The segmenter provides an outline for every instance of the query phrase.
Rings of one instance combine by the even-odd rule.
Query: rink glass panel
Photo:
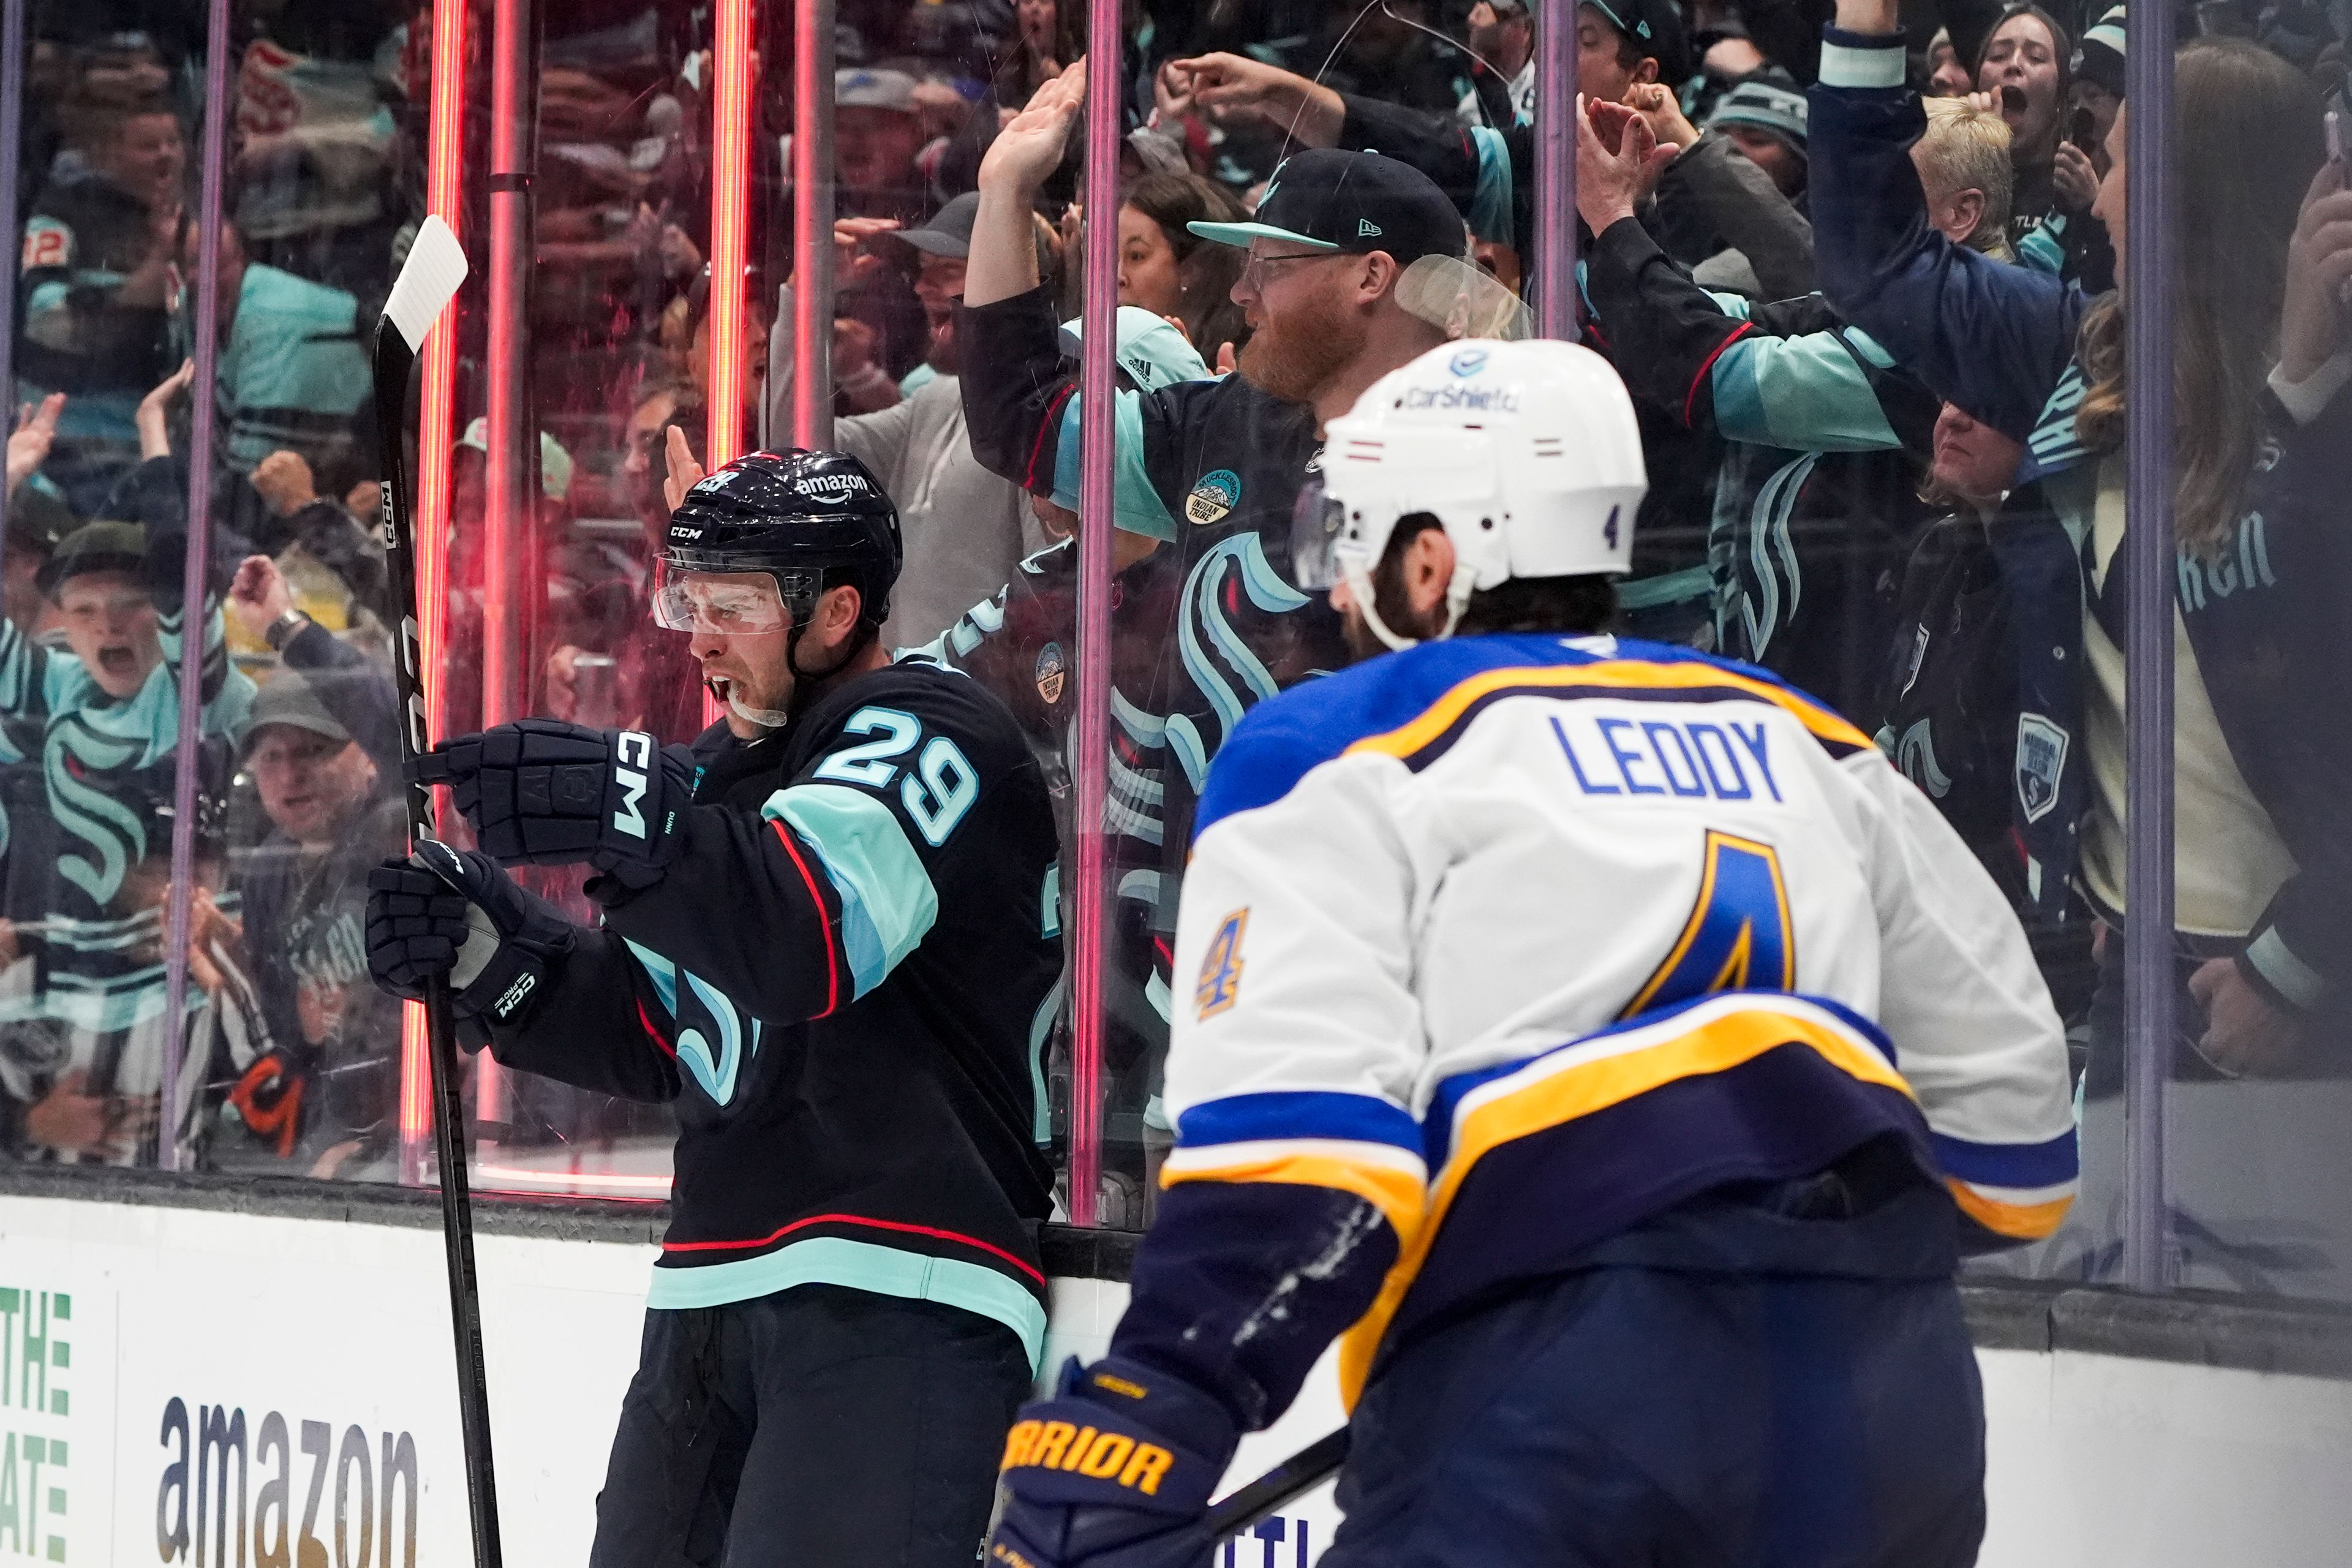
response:
[[[2352,1300],[2352,1162],[2343,1132],[2352,1103],[2352,1026],[2339,985],[2352,930],[2333,914],[2346,899],[2334,866],[2350,831],[2341,785],[2345,738],[2340,558],[2327,545],[2352,520],[2331,465],[2341,460],[2352,398],[2270,397],[2261,375],[2284,383],[2342,350],[2347,310],[2325,287],[2303,287],[2287,240],[2314,194],[2341,190],[2320,118],[2345,80],[2340,68],[2314,63],[2301,75],[2258,56],[2264,74],[2227,92],[2263,104],[2281,156],[2256,180],[2216,179],[2207,147],[2185,146],[2176,176],[2175,254],[2176,426],[2190,433],[2177,458],[2174,660],[2175,824],[2168,852],[2174,874],[2175,1041],[2165,1059],[2165,1273],[2173,1286]],[[2217,79],[2254,39],[2282,48],[2231,8],[2199,14],[2206,38],[2177,57],[2174,95],[2184,138],[2210,110]],[[2115,1125],[2095,1009],[2085,1128],[2086,1193],[2116,1185],[2093,1132]],[[2244,476],[2221,506],[2200,505],[2200,460],[2229,436]],[[2274,338],[2262,331],[2278,287],[2289,296]],[[2296,295],[2320,300],[2321,323],[2296,308]]]
[[[44,0],[25,19],[11,352],[16,402],[65,392],[55,443],[9,498],[6,581],[12,659],[55,666],[5,717],[7,967],[0,971],[0,1076],[16,1159],[148,1164],[229,1172],[393,1182],[430,1177],[414,1058],[404,1094],[401,1015],[364,981],[356,881],[403,834],[365,760],[298,721],[244,733],[248,706],[288,671],[226,588],[247,554],[270,556],[295,603],[359,662],[321,703],[331,731],[388,683],[385,601],[366,484],[381,476],[363,342],[437,168],[472,263],[439,374],[420,368],[422,516],[441,519],[434,722],[443,735],[533,712],[690,739],[705,718],[683,641],[647,624],[644,596],[668,425],[707,456],[711,385],[741,385],[741,445],[783,444],[791,428],[789,344],[773,333],[793,269],[791,9],[754,6],[740,245],[740,338],[713,349],[715,15],[709,9],[549,6],[518,102],[533,124],[528,264],[499,279],[493,247],[499,25],[511,3],[439,17],[464,73],[437,140],[430,120],[434,11],[318,5],[235,9],[221,228],[197,223],[206,12],[193,3],[115,10],[102,26]],[[1041,1137],[1064,1160],[1076,1119],[1097,1130],[1098,1223],[1144,1225],[1171,1131],[1160,1099],[1169,1016],[1194,979],[1171,973],[1174,914],[1197,767],[1252,701],[1338,662],[1320,609],[1297,615],[1280,552],[1129,537],[1116,553],[1108,648],[1079,646],[1072,573],[1025,580],[1020,563],[1071,533],[1074,509],[1024,503],[951,543],[913,540],[893,643],[922,644],[1010,582],[1022,607],[1003,657],[981,670],[1028,728],[1071,840],[1071,711],[1090,679],[1111,688],[1100,1021],[1079,1032],[1065,1009],[1040,1026]],[[2231,1044],[2210,1039],[2219,970],[2298,862],[2262,797],[2271,775],[2213,785],[2214,706],[2256,700],[2238,678],[2202,699],[2176,679],[2178,1037],[2167,1061],[2165,1282],[2328,1298],[2345,1295],[2344,1021],[2332,1011]],[[883,5],[842,13],[840,68],[913,76],[914,113],[875,107],[898,86],[865,83],[835,116],[837,213],[919,226],[971,179],[984,141],[972,119],[1033,89],[1025,57],[978,42],[954,5]],[[2113,856],[2132,828],[2093,808],[2090,884],[2108,908],[2035,943],[2083,1072],[2084,1198],[2054,1242],[1980,1267],[2099,1283],[2120,1279],[2126,1224],[2124,971]],[[208,242],[235,286],[208,474],[213,595],[181,616],[168,548],[68,579],[106,637],[40,649],[69,611],[35,580],[40,562],[92,521],[134,521],[166,541],[186,515],[189,401],[173,401],[142,458],[138,406],[190,350],[190,310],[168,307]],[[467,1067],[478,1185],[651,1198],[667,1188],[667,1114],[493,1068]],[[908,246],[871,239],[835,300],[836,412],[880,378],[919,391],[946,280]],[[1371,15],[1329,68],[1334,83],[1442,110],[1462,90],[1440,48]],[[2175,587],[2184,607],[2277,590],[2294,542],[2248,531],[2239,495],[2227,538],[2183,531]],[[178,649],[180,622],[218,628],[221,652],[196,752],[173,744],[177,686],[101,705],[92,684]],[[1172,299],[1136,268],[1121,299],[1183,318],[1207,360],[1240,323],[1215,301],[1233,279],[1209,257],[1183,268]],[[1179,153],[1247,191],[1284,151],[1279,132],[1237,125]],[[163,930],[176,790],[194,780],[194,930]],[[1062,320],[1078,314],[1079,226],[1055,222],[1084,177],[1075,155],[1048,190]],[[271,1133],[283,1107],[247,1069],[271,1049],[310,1066],[296,1137]],[[2341,648],[2307,600],[2284,595],[2270,624],[2295,660]],[[2210,226],[2197,267],[2276,271],[2251,226]],[[2116,799],[2133,768],[2112,711],[2077,738]],[[2273,503],[2269,530],[2334,524],[2333,490],[2300,487]],[[1239,505],[1240,462],[1175,523],[1212,529]],[[2198,415],[2242,421],[2267,362]],[[530,872],[532,886],[586,919],[577,873]],[[163,1005],[172,950],[191,953],[185,1017]],[[1845,703],[1866,729],[1885,717],[1861,666]],[[2334,840],[2315,806],[2290,830],[2308,860]],[[2333,690],[2325,664],[2295,663],[2288,689]],[[167,1115],[152,1098],[173,1050],[182,1101]],[[1097,1096],[1068,1102],[1082,1034]],[[2115,451],[2101,488],[2161,455]],[[538,463],[492,465],[496,427]],[[1532,272],[1531,258],[1484,247],[1498,277]],[[1705,512],[1674,542],[1705,554]],[[1130,153],[1129,189],[1166,150]],[[2179,664],[2210,657],[2184,629]]]

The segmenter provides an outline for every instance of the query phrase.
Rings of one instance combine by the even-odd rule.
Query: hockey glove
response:
[[[365,936],[370,970],[380,988],[408,1000],[422,1000],[425,982],[436,973],[447,976],[462,1043],[477,1048],[488,1041],[488,1025],[517,1026],[527,1016],[556,962],[572,950],[572,928],[556,910],[520,889],[485,854],[457,851],[430,839],[420,840],[411,858],[388,860],[370,873]]]
[[[695,766],[686,747],[661,748],[644,731],[593,730],[559,720],[527,719],[446,742],[411,763],[412,777],[422,784],[450,785],[457,807],[476,828],[481,848],[501,865],[587,863],[634,889],[658,882],[675,849],[683,813],[691,801]]]
[[[1008,1436],[1001,1479],[1003,1506],[983,1557],[989,1568],[1202,1568],[1211,1551],[1198,1526],[1239,1437],[1234,1422],[1216,1401],[1191,1385],[1129,1362],[1107,1359],[1086,1371],[1073,1359],[1064,1367],[1058,1396],[1025,1406]]]
[[[269,1050],[255,1059],[226,1094],[227,1105],[256,1139],[270,1146],[280,1159],[290,1156],[299,1137],[304,1097],[318,1052],[307,1046]]]

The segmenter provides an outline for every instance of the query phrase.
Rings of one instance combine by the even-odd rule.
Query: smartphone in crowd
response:
[[[2095,142],[2095,117],[2089,106],[2077,106],[2070,116],[2066,140],[2086,155],[2095,159],[2099,152]]]

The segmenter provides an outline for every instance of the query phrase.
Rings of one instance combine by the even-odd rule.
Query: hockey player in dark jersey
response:
[[[891,666],[877,638],[900,558],[895,510],[864,466],[837,453],[754,453],[695,483],[674,509],[659,564],[655,618],[683,632],[728,717],[688,749],[634,733],[530,719],[445,743],[420,764],[476,826],[485,854],[430,846],[372,877],[370,967],[389,990],[415,995],[429,973],[449,974],[461,1026],[509,1065],[627,1098],[677,1104],[675,1213],[650,1290],[641,1366],[624,1405],[590,1561],[600,1568],[727,1559],[965,1568],[986,1530],[994,1454],[1042,1351],[1047,1297],[1033,1230],[1050,1207],[1050,1173],[1035,1142],[1041,1073],[1031,1045],[1058,969],[1052,814],[1035,762],[1008,710],[970,678],[920,661]],[[499,865],[588,863],[601,928],[579,929],[512,883]]]

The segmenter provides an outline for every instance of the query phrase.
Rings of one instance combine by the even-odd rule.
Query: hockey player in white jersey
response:
[[[1272,1421],[1335,1336],[1354,1441],[1339,1489],[1346,1519],[1323,1563],[1608,1568],[1951,1568],[1974,1563],[1984,1520],[1981,1392],[1952,1276],[1961,1254],[2047,1236],[2071,1201],[2076,1162],[2062,1028],[2006,902],[1930,804],[1844,719],[1748,666],[1602,635],[1645,480],[1629,398],[1600,357],[1551,342],[1449,344],[1381,380],[1328,434],[1325,493],[1301,502],[1300,586],[1328,589],[1367,649],[1402,648],[1261,703],[1220,752],[1202,798],[1178,932],[1180,996],[1166,1086],[1179,1136],[1109,1355],[1026,1411],[1009,1436],[991,1562],[1004,1568],[1194,1568],[1210,1561],[1199,1518],[1240,1434]]]

